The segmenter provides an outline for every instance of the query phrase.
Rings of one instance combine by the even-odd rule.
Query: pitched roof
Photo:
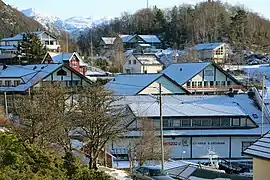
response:
[[[20,65],[14,65],[10,66],[8,65],[6,69],[3,69],[3,67],[1,67],[0,74],[0,79],[5,78],[19,78],[21,79],[25,82],[15,87],[0,87],[0,91],[5,92],[3,91],[10,92],[8,91],[17,92],[23,92],[39,82],[53,72],[62,66],[64,65],[60,64],[34,64],[32,65],[28,65],[24,66]]]
[[[243,153],[248,155],[264,159],[269,159],[270,161],[270,132],[269,132],[263,136],[263,137],[258,140],[252,145],[247,148]]]
[[[166,74],[168,76],[180,85],[182,85],[186,82],[204,69],[212,63],[210,62],[206,62],[202,63],[186,63],[176,64],[172,64],[162,71],[162,73]]]
[[[159,61],[159,57],[154,54],[150,54],[144,53],[146,54],[132,54],[141,64],[156,65],[156,64],[160,65],[162,63]]]
[[[112,91],[114,94],[119,95],[134,95],[141,91],[143,89],[148,85],[163,75],[161,74],[123,74],[116,76],[113,80],[109,81],[104,87]]]
[[[114,37],[103,37],[101,38],[106,45],[113,45],[116,38]]]
[[[229,116],[249,116],[249,112],[244,108],[242,103],[248,103],[248,101],[240,101],[236,103],[236,100],[227,96],[202,96],[172,95],[162,96],[163,104],[163,117],[195,117],[193,116],[201,117],[217,116],[219,117],[224,116],[228,117]],[[159,117],[160,115],[158,110],[159,105],[155,98],[151,96],[126,96],[123,100],[127,103],[134,114],[139,117]],[[258,111],[255,112],[258,113]]]
[[[61,64],[65,62],[66,61],[70,61],[73,56],[75,55],[78,59],[80,61],[80,65],[83,66],[87,66],[87,64],[83,62],[82,58],[80,57],[78,53],[75,52],[71,53],[66,52],[64,53],[58,53],[48,52],[44,57],[43,62],[42,60],[42,64],[48,55],[52,58],[53,63]]]
[[[194,49],[198,51],[203,50],[213,50],[220,46],[224,44],[223,42],[218,42],[220,43],[206,43],[198,44],[194,46]]]
[[[119,36],[122,40],[124,43],[125,43],[129,42],[132,38],[136,36],[137,35],[119,35]]]
[[[137,35],[147,43],[151,44],[152,43],[161,43],[160,39],[155,35]]]
[[[19,41],[23,40],[23,35],[27,33],[23,32],[21,33],[16,35],[12,37],[6,38],[1,39],[1,41]],[[36,35],[38,35],[43,34],[45,31],[39,31],[35,32],[29,32]]]

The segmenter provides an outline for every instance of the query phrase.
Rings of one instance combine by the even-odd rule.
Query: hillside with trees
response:
[[[6,4],[2,1],[0,0],[0,39],[3,37],[9,37],[16,34],[23,32],[31,31],[35,31],[44,29],[43,26],[36,21],[31,19],[27,17],[17,10]]]
[[[158,35],[163,42],[163,47],[171,47],[179,49],[183,49],[191,46],[197,43],[208,42],[216,42],[220,41],[227,42],[242,49],[247,49],[257,51],[269,52],[270,50],[269,42],[270,38],[270,21],[256,13],[252,12],[241,6],[233,6],[227,3],[223,3],[219,1],[208,0],[208,1],[198,3],[195,5],[183,4],[167,9],[160,9],[155,6],[147,9],[142,9],[132,14],[125,12],[120,17],[98,26],[81,34],[78,40],[78,44],[82,52],[86,54],[90,54],[90,49],[91,39],[93,40],[94,46],[97,47],[101,36],[114,36],[117,34],[153,34]],[[97,54],[98,52],[96,47],[95,49]]]

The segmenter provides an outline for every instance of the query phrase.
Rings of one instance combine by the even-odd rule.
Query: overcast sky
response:
[[[134,12],[139,9],[147,6],[147,0],[4,0],[5,3],[17,8],[21,10],[22,9],[33,8],[37,11],[45,14],[59,17],[63,19],[75,16],[90,16],[96,19],[107,17],[113,17],[120,16],[121,12],[127,11],[130,12]],[[230,3],[235,5],[244,4],[246,8],[250,9],[270,19],[270,9],[269,11],[270,4],[270,0],[221,0],[224,2],[226,1]],[[166,8],[170,7],[184,3],[195,4],[196,2],[200,2],[200,0],[149,0],[149,6],[154,6],[155,5],[160,8]]]

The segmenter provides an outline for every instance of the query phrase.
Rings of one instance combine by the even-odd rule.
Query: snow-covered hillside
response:
[[[60,18],[48,15],[43,14],[38,12],[34,9],[32,8],[28,8],[30,9],[21,10],[21,12],[27,16],[32,18],[37,21],[45,27],[45,28],[58,34],[62,30],[67,31],[74,35],[75,34],[88,28],[91,28],[92,26],[100,24],[110,20],[106,18],[98,20],[95,20],[90,17],[71,17],[64,20],[60,19]]]

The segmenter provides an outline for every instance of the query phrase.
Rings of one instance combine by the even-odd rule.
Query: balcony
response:
[[[52,50],[56,50],[60,49],[60,45],[46,45],[47,49]]]
[[[201,86],[191,87],[192,86],[187,86],[186,89],[190,91],[196,91],[200,92],[201,90],[201,92],[208,91],[213,91],[217,92],[222,91],[220,92],[229,91],[230,89],[234,90],[238,90],[243,89],[243,86],[239,85],[231,85],[229,86],[209,86],[205,87]]]

